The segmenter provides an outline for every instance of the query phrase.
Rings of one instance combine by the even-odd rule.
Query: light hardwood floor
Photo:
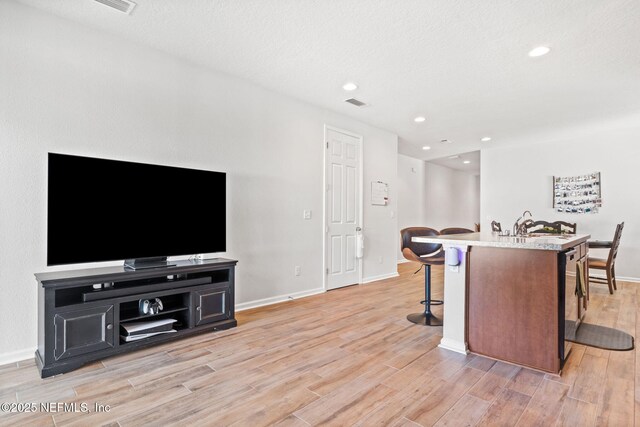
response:
[[[0,402],[72,402],[111,405],[111,412],[0,414],[0,425],[235,425],[239,426],[376,425],[408,426],[515,425],[625,426],[640,418],[637,352],[611,352],[575,345],[562,378],[471,355],[465,356],[437,348],[442,328],[416,326],[405,320],[406,314],[419,311],[423,285],[423,273],[414,276],[415,264],[400,264],[398,278],[338,290],[290,302],[238,313],[239,326],[233,330],[203,335],[98,362],[70,373],[41,381],[32,360],[0,367]],[[592,299],[587,321],[618,327],[636,336],[638,303],[637,284],[619,282],[619,290],[610,297],[604,285],[592,285]],[[442,267],[433,267],[434,297],[442,296]]]

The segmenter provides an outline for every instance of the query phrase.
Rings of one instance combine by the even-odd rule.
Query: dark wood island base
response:
[[[469,249],[467,304],[468,319],[467,327],[469,351],[482,355],[555,374],[560,373],[572,344],[565,340],[565,327],[568,334],[577,327],[587,307],[587,297],[576,295],[579,271],[586,284],[586,268],[578,269],[577,264],[586,262],[587,248],[585,242],[565,251],[487,247],[476,246]]]
[[[502,236],[497,233],[478,232],[464,234],[443,236],[414,236],[411,241],[441,244],[446,253],[444,289],[445,304],[444,311],[443,336],[439,347],[463,354],[472,353],[554,374],[560,374],[572,344],[567,338],[574,339],[588,304],[588,281],[586,267],[588,234]]]

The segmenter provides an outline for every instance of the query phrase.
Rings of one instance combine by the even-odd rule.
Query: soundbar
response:
[[[211,277],[202,277],[192,279],[173,281],[163,283],[159,283],[140,286],[135,287],[137,293],[153,292],[166,289],[171,289],[212,283]],[[122,296],[131,295],[131,287],[122,287],[120,288],[113,288],[98,290],[83,293],[83,301],[86,302],[95,301]]]

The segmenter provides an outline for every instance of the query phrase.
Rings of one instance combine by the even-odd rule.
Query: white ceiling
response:
[[[429,160],[429,163],[433,163],[438,165],[465,172],[469,174],[476,175],[480,175],[480,168],[481,154],[479,150],[467,153],[462,153],[458,155]],[[471,163],[465,164],[463,161],[468,161]]]
[[[509,145],[526,135],[605,120],[640,110],[640,2],[636,0],[468,0],[460,1],[438,0],[188,0],[140,0],[130,17],[91,0],[25,0],[21,2],[169,53],[210,68],[247,79],[265,87],[350,116],[400,135],[400,153],[431,160],[488,146]],[[537,45],[550,45],[552,52],[541,58],[529,58],[527,52]],[[352,95],[368,104],[361,109],[342,102]],[[350,94],[340,88],[347,81],[355,81],[360,89]],[[422,124],[414,123],[413,118],[422,114],[428,119]],[[478,141],[487,134],[494,139],[488,143]],[[439,144],[442,139],[453,140],[454,144]],[[434,147],[423,152],[421,145]]]

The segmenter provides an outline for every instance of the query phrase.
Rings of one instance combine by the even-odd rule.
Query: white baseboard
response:
[[[377,276],[372,276],[365,278],[363,278],[361,284],[363,284],[370,283],[375,281],[382,280],[395,277],[397,277],[400,275],[396,272],[391,273]]]
[[[443,337],[438,347],[448,350],[467,355],[469,352],[467,347],[465,343],[450,339],[445,338]]]
[[[256,300],[238,304],[235,305],[235,311],[241,311],[250,309],[274,304],[290,300],[318,294],[326,292],[322,287],[314,289],[303,291],[285,295],[276,296],[258,300]]]
[[[628,282],[640,283],[640,278],[629,277],[621,276],[616,276],[616,280]]]
[[[28,359],[33,359],[35,352],[36,348],[30,348],[6,353],[0,354],[0,365],[2,365],[14,363]]]
[[[630,277],[620,276],[616,276],[616,280],[618,281],[631,282],[636,283],[640,283],[640,278]],[[600,278],[604,280],[606,280],[606,275],[593,274],[592,276]]]

